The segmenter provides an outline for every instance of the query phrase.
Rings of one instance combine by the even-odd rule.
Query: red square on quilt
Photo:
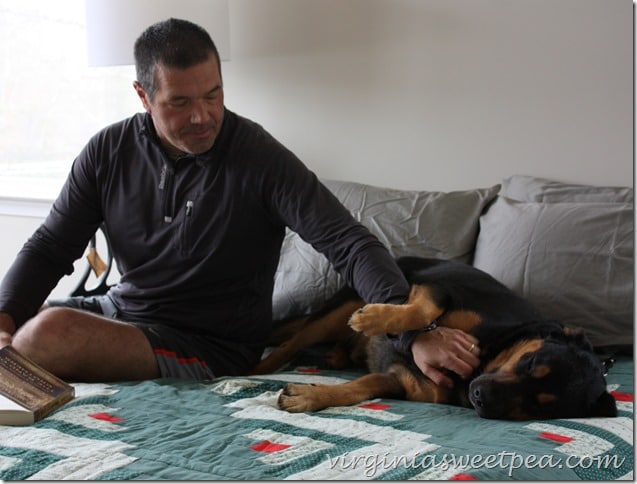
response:
[[[281,451],[291,447],[291,445],[285,444],[274,443],[267,440],[261,442],[253,445],[250,448],[258,452],[271,453]]]

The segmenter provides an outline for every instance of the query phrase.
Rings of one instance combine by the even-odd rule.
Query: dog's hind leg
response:
[[[438,385],[424,376],[417,376],[412,370],[399,363],[392,365],[387,373],[371,373],[349,382],[335,385],[307,384],[286,384],[278,399],[279,408],[293,413],[315,411],[328,407],[355,405],[366,400],[382,397],[403,399],[414,401],[437,403],[449,403],[453,397],[449,390]]]
[[[264,374],[274,372],[292,359],[300,351],[313,345],[321,343],[341,341],[351,336],[352,332],[347,323],[351,314],[364,304],[359,300],[346,302],[325,314],[315,319],[308,319],[307,323],[289,339],[276,348],[265,358],[259,362],[251,372],[253,374]]]
[[[428,378],[408,368],[401,364],[395,364],[390,367],[389,372],[393,374],[404,390],[406,400],[423,402],[440,403],[449,403],[452,398],[452,392],[448,389],[438,385]]]
[[[363,333],[368,336],[390,333],[394,334],[422,328],[430,324],[441,316],[445,309],[437,302],[439,298],[431,287],[424,285],[414,285],[411,290],[409,298],[406,304],[399,305],[391,304],[367,304],[351,316],[349,324],[352,329]]]
[[[379,397],[392,397],[401,398],[405,395],[403,387],[394,374],[370,373],[350,382],[333,385],[287,384],[282,391],[278,399],[278,407],[284,410],[295,413],[315,411],[328,407],[353,405],[371,399]]]

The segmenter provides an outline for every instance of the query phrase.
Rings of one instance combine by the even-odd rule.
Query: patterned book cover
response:
[[[0,349],[0,393],[34,414],[34,421],[39,420],[72,399],[74,395],[74,387],[53,375],[22,355],[11,346],[6,346]],[[2,421],[2,414],[0,410],[0,421]]]

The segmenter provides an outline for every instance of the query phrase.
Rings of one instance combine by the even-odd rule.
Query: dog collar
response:
[[[416,330],[417,334],[429,332],[438,328],[438,324],[436,320],[434,320],[427,326],[420,329]]]
[[[438,326],[437,320],[433,320],[429,325],[422,328],[416,330],[412,330],[407,333],[410,333],[414,337],[418,335],[419,334],[429,332],[436,329]],[[394,340],[398,339],[399,335],[397,334],[393,334],[387,333],[386,335],[390,340]]]

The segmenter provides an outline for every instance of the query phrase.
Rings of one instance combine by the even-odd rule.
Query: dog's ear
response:
[[[574,343],[581,348],[590,351],[594,351],[592,345],[590,341],[582,329],[580,328],[570,327],[568,326],[564,328],[563,332],[567,340]]]
[[[618,413],[616,403],[614,398],[611,394],[606,391],[604,391],[595,403],[591,411],[591,417],[616,417]]]
[[[565,326],[564,328],[564,332],[567,336],[571,336],[576,337],[582,334],[582,332],[581,328],[569,326]]]

